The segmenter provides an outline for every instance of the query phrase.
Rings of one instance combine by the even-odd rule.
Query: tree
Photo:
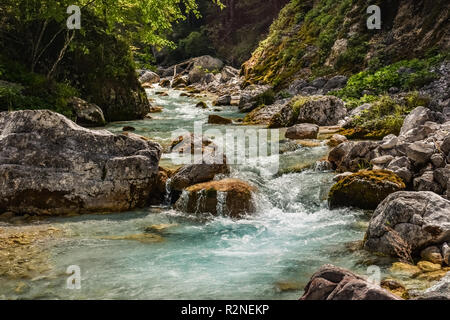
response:
[[[196,0],[4,0],[6,5],[2,5],[0,21],[6,20],[10,28],[2,28],[0,37],[6,39],[2,42],[14,41],[21,42],[28,48],[27,52],[30,71],[34,72],[45,53],[51,48],[56,51],[56,56],[47,71],[47,78],[52,77],[59,63],[75,37],[77,32],[83,32],[83,30],[68,30],[66,26],[67,12],[67,6],[76,5],[80,7],[82,16],[84,10],[89,10],[105,22],[105,32],[113,33],[119,37],[137,40],[143,43],[159,47],[174,45],[164,37],[171,29],[174,22],[184,19],[189,12],[199,16],[198,8]],[[14,38],[14,32],[17,27],[30,34],[26,39],[20,39]],[[210,0],[221,7],[221,0]]]

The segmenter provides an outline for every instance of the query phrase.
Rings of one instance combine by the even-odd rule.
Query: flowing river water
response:
[[[263,174],[265,161],[255,166],[233,166],[231,176],[249,182],[259,189],[255,197],[257,213],[241,220],[219,217],[203,221],[176,211],[169,206],[153,207],[126,213],[52,218],[40,223],[65,230],[64,236],[48,243],[50,270],[41,277],[27,280],[26,290],[16,290],[17,280],[1,280],[0,298],[58,299],[298,299],[311,275],[323,264],[330,263],[351,269],[362,274],[366,273],[368,263],[359,251],[349,250],[349,244],[363,239],[370,213],[349,208],[333,210],[327,208],[326,195],[333,182],[334,173],[310,169],[298,172],[271,175]],[[242,118],[236,107],[224,107],[215,112],[194,107],[199,100],[180,96],[181,91],[169,90],[169,96],[157,96],[153,93],[162,88],[147,90],[157,105],[163,106],[164,111],[153,115],[153,119],[109,124],[107,129],[113,132],[120,132],[124,126],[133,126],[138,134],[146,136],[165,145],[170,143],[173,130],[183,128],[191,131],[195,120],[206,122],[208,114],[215,113],[228,118]],[[306,147],[280,155],[280,171],[301,164],[313,163],[327,154],[329,147],[320,146],[312,148]],[[81,290],[69,290],[66,286],[66,269],[73,264],[81,269]],[[169,224],[167,229],[158,234],[157,241],[136,241],[132,236],[142,234],[147,226]],[[161,161],[161,166],[170,166],[170,158],[166,153]],[[217,128],[221,130],[230,126],[205,125],[205,128]],[[271,158],[267,157],[266,164],[270,164]]]

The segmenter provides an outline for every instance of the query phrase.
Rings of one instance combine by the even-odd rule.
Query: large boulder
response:
[[[274,104],[268,105],[262,105],[258,107],[246,115],[244,119],[244,123],[249,124],[261,124],[268,125],[274,115],[278,113],[281,109],[285,107],[287,102],[286,99],[276,101]]]
[[[76,123],[86,127],[104,126],[106,123],[102,109],[96,105],[76,97],[73,97],[68,104],[74,111],[76,116]]]
[[[277,113],[272,118],[269,124],[270,128],[288,127],[300,123],[312,123],[321,126],[328,126],[337,125],[339,121],[345,118],[347,111],[342,100],[333,96],[326,96],[316,95],[314,96],[296,96],[284,107]]]
[[[378,206],[371,219],[365,238],[364,247],[368,250],[405,258],[404,255],[418,254],[418,251],[424,248],[435,244],[439,244],[450,240],[450,201],[447,200],[432,192],[427,191],[417,192],[409,192],[401,191],[390,195]]]
[[[220,59],[207,55],[198,57],[192,59],[193,63],[193,68],[202,68],[203,70],[211,72],[216,71],[221,71],[224,65],[222,61]]]
[[[183,212],[195,214],[200,213],[208,213],[217,216],[223,215],[237,218],[249,213],[253,213],[255,209],[252,198],[253,187],[242,181],[237,179],[225,179],[218,181],[213,181],[194,185],[184,190],[181,196],[175,205],[177,209]]]
[[[291,139],[317,139],[317,138],[319,131],[319,126],[313,124],[303,123],[305,124],[301,124],[295,125],[287,129],[285,136],[286,138]]]
[[[61,115],[47,110],[27,110],[23,111],[0,113],[0,211],[8,211],[20,214],[54,215],[76,213],[111,212],[123,211],[147,205],[158,175],[158,165],[161,154],[161,145],[135,135],[115,135],[107,131],[94,131],[83,128]]]
[[[143,74],[139,77],[139,81],[143,84],[155,84],[160,82],[160,78],[159,75],[152,71],[148,70],[147,70],[143,72]]]
[[[348,270],[328,264],[322,266],[311,278],[304,290],[304,293],[300,300],[401,300],[397,296],[384,289],[379,286],[368,281],[364,278],[355,274]]]
[[[304,98],[297,101],[294,108],[298,108],[298,117],[295,123],[313,123],[322,126],[326,126],[337,125],[339,121],[345,118],[347,112],[342,100],[333,96],[311,96],[313,97]]]
[[[401,178],[389,171],[381,170],[368,170],[366,171],[362,171],[346,176],[335,184],[331,189],[329,195],[329,204],[331,208],[342,206],[352,206],[364,209],[374,209],[390,194],[404,189],[405,185]]]

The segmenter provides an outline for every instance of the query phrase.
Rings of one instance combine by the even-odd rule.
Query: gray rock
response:
[[[367,281],[366,279],[353,273],[348,270],[331,265],[328,264],[321,267],[311,278],[304,290],[304,293],[300,300],[401,300],[401,299],[377,285]]]
[[[42,215],[54,215],[74,213],[117,212],[146,206],[155,187],[158,173],[158,165],[162,150],[160,145],[131,133],[124,135],[115,135],[107,131],[93,131],[81,127],[59,114],[46,110],[28,110],[22,111],[0,113],[0,211],[9,211],[19,214],[24,213]]]
[[[334,134],[329,140],[327,143],[328,146],[333,147],[340,145],[340,144],[348,141],[348,140],[345,136],[337,134]]]
[[[321,77],[319,78],[318,78],[312,81],[310,85],[313,87],[318,88],[316,89],[320,89],[322,88],[327,84],[327,80],[325,78]]]
[[[448,272],[441,280],[430,288],[425,291],[424,293],[419,295],[419,297],[416,297],[415,300],[450,300],[450,272]]]
[[[395,147],[396,146],[398,142],[398,138],[394,135],[388,135],[383,138],[383,141],[379,148],[381,148],[385,150],[391,149]]]
[[[304,124],[299,124],[292,127],[288,128],[286,132],[285,137],[289,139],[317,139],[317,138],[319,131],[319,126],[315,125],[316,124],[302,123]]]
[[[310,86],[306,86],[308,87],[305,87],[300,90],[300,94],[307,96],[313,95],[318,93],[318,88],[316,87]]]
[[[417,192],[409,192],[401,191],[390,195],[377,207],[370,221],[369,226],[365,238],[364,248],[370,251],[383,253],[402,258],[413,253],[422,248],[446,241],[450,238],[450,201],[447,200],[432,192],[425,191]]]
[[[394,159],[394,157],[390,155],[385,155],[371,160],[371,163],[374,165],[382,166],[387,165]]]
[[[223,82],[227,82],[231,80],[239,75],[239,70],[234,68],[230,66],[226,66],[222,69],[221,74],[221,81]]]
[[[106,123],[103,112],[100,107],[96,105],[76,97],[74,97],[69,100],[68,105],[70,107],[75,111],[76,117],[76,123],[86,127],[104,126]]]
[[[400,135],[402,135],[414,128],[418,127],[428,121],[432,121],[432,113],[430,109],[423,107],[418,107],[413,110],[410,113],[405,119],[402,127],[400,133]]]
[[[450,247],[446,242],[442,244],[441,250],[444,263],[448,266],[450,266]]]
[[[346,109],[342,100],[333,96],[312,96],[307,99],[300,107],[298,113],[298,118],[296,123],[311,123],[316,124],[320,126],[327,126],[336,125],[338,121],[344,119],[347,113]]]
[[[447,167],[442,168],[438,168],[434,170],[433,175],[435,181],[439,183],[439,184],[443,189],[447,189],[448,187],[448,182],[450,179],[450,165],[445,166]]]
[[[413,173],[409,169],[402,167],[404,168],[400,168],[392,170],[395,174],[401,178],[405,183],[409,183],[412,181],[413,177]]]
[[[414,178],[413,184],[414,186],[414,190],[419,191],[430,191],[434,192],[438,194],[442,194],[442,188],[439,184],[434,181],[434,176],[433,171],[426,171],[419,177]]]
[[[431,246],[422,250],[420,254],[421,258],[426,261],[432,262],[432,263],[441,265],[443,261],[443,258],[441,254],[441,250],[436,246]]]
[[[207,182],[213,180],[216,175],[221,174],[229,174],[229,168],[226,163],[222,164],[203,164],[198,164],[186,165],[177,170],[174,174],[170,179],[170,184],[171,190],[176,191],[181,191],[186,188],[193,185],[198,183]]]
[[[450,133],[443,141],[441,145],[441,149],[444,154],[449,155],[450,155]]]
[[[342,172],[346,171],[350,171],[355,172],[361,169],[361,166],[367,167],[372,159],[378,156],[375,151],[378,146],[378,142],[368,141],[363,141],[352,144],[352,146],[348,152],[343,158],[338,167],[338,171]]]
[[[328,157],[328,160],[332,163],[338,168],[340,168],[343,160],[354,146],[354,142],[352,142],[348,141],[341,144],[340,144],[331,150]]]
[[[222,95],[224,96],[220,96],[217,100],[213,102],[213,105],[218,106],[227,106],[231,104],[231,95]]]
[[[344,172],[344,173],[336,175],[333,179],[335,182],[336,180],[336,182],[341,180],[348,176],[354,175],[353,174],[352,172]]]
[[[211,72],[214,71],[221,71],[224,65],[223,63],[220,59],[212,57],[208,55],[204,55],[204,56],[197,57],[192,59],[194,63],[193,64],[193,68],[200,67],[205,70],[207,70]]]
[[[148,70],[147,70],[139,77],[139,81],[142,83],[148,83],[152,84],[161,82],[160,81],[160,79],[159,75],[152,71]]]
[[[430,144],[428,144],[421,142],[416,142],[412,144],[411,144],[407,147],[406,152],[407,156],[415,163],[419,165],[422,165],[427,163],[430,159],[435,150],[434,146]]]
[[[328,90],[333,90],[345,87],[346,84],[348,80],[348,77],[344,76],[340,75],[342,76],[337,76],[333,77],[327,81],[327,82],[324,87],[325,90],[330,91]]]
[[[353,117],[361,115],[363,111],[370,109],[372,106],[373,105],[369,103],[365,103],[357,107],[350,112],[350,116]]]
[[[302,79],[298,79],[298,80],[293,81],[291,85],[289,87],[288,92],[292,95],[297,95],[301,90],[302,89],[308,85],[308,83],[307,81]]]
[[[444,156],[442,154],[436,153],[431,156],[431,161],[434,167],[437,168],[441,168],[445,166],[446,162]]]

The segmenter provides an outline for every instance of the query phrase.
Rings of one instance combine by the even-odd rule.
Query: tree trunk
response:
[[[51,79],[58,65],[63,58],[67,49],[74,38],[75,36],[75,30],[73,30],[71,35],[70,36],[70,31],[67,31],[64,45],[60,51],[56,61],[55,62],[50,70],[47,75],[47,79]]]

